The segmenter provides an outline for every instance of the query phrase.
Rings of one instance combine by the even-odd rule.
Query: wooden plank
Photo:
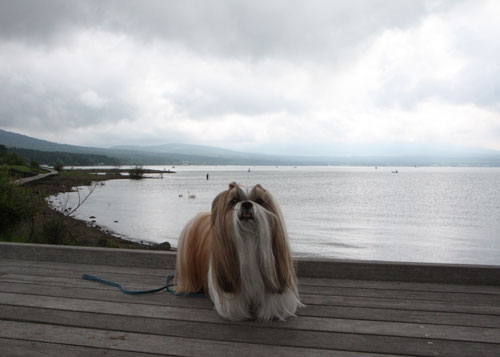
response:
[[[312,285],[301,285],[300,290],[301,294],[340,296],[371,297],[393,299],[438,301],[449,302],[460,302],[469,304],[482,305],[500,306],[500,298],[495,294],[474,294],[439,292],[416,291],[394,290],[389,290],[365,288],[354,288],[328,287]],[[110,273],[100,274],[96,272],[90,267],[85,271],[81,272],[70,270],[25,267],[21,266],[17,267],[1,266],[0,273],[6,274],[11,273],[23,274],[37,276],[72,277],[79,280],[84,272],[92,275],[96,275],[104,279],[118,282],[124,285],[132,283],[137,284],[142,284],[144,290],[148,287],[158,287],[165,284],[165,277],[137,275],[129,275],[118,273]]]
[[[318,286],[367,288],[391,290],[427,291],[495,294],[500,295],[500,286],[468,285],[433,283],[417,283],[382,281],[359,280],[339,279],[330,279],[299,277],[299,285],[307,285]],[[6,259],[0,261],[0,272],[2,266],[13,267],[31,267],[44,268],[54,270],[63,270],[70,271],[85,272],[89,270],[89,265],[85,264],[75,264],[39,261],[34,261]],[[114,273],[126,275],[139,275],[165,277],[165,275],[173,273],[173,270],[152,268],[123,267],[100,265],[92,265],[91,270],[97,273]]]
[[[500,306],[500,296],[496,294],[481,294],[477,293],[473,294],[454,292],[440,292],[397,290],[390,290],[366,288],[346,287],[331,287],[307,285],[301,285],[300,290],[302,294],[319,295],[352,296],[363,297],[373,297],[384,298],[434,301],[455,302],[462,302],[480,305],[485,305]]]
[[[273,324],[282,328],[303,330],[367,334],[409,337],[444,339],[494,343],[500,341],[500,329],[472,327],[386,322],[328,318],[302,317],[288,320],[285,324]],[[0,300],[3,305],[23,306],[76,311],[102,313],[150,318],[159,318],[202,322],[229,323],[217,315],[214,311],[184,308],[98,301],[29,295],[24,295],[9,293],[0,293]],[[272,323],[265,326],[273,326]]]
[[[104,265],[130,267],[157,268],[175,269],[175,264],[176,256],[175,252],[150,250],[85,247],[17,243],[0,242],[0,259],[32,260],[93,265]]]
[[[122,283],[133,283],[161,285],[165,283],[169,271],[166,270],[164,276],[134,275],[115,273],[105,273],[101,274],[97,271],[94,271],[90,265],[87,269],[81,271],[56,269],[23,267],[8,267],[4,266],[0,268],[0,274],[7,274],[11,273],[45,277],[45,276],[58,277],[68,277],[76,279],[81,279],[82,275],[85,274],[96,275],[103,279],[115,281]]]
[[[162,293],[138,295],[128,295],[115,288],[111,290],[107,290],[88,288],[72,288],[53,286],[49,286],[34,284],[22,284],[18,283],[2,282],[0,285],[0,292],[45,296],[51,297],[78,298],[88,300],[96,300],[114,302],[120,302],[137,303],[145,305],[173,306],[195,308],[209,310],[213,310],[213,305],[209,298],[195,297],[182,297],[166,293]]]
[[[219,356],[223,355],[260,356],[330,356],[335,355],[330,351],[317,349],[295,348],[231,342],[164,336],[117,331],[112,331],[53,325],[7,321],[0,321],[0,337],[9,338],[18,338],[24,336],[29,336],[31,340],[43,342],[69,344],[92,347],[129,351],[161,354],[165,352],[173,355],[194,356]],[[353,356],[339,351],[337,356]]]
[[[101,348],[97,348],[77,346],[73,346],[64,344],[58,344],[16,339],[12,339],[0,338],[1,353],[3,357],[39,357],[43,356],[62,357],[86,357],[90,356],[123,357],[134,357],[157,356],[164,356],[166,355],[140,353],[134,352],[112,350]]]
[[[500,317],[493,315],[474,314],[430,311],[405,310],[358,307],[334,306],[310,305],[303,309],[299,309],[297,313],[300,316],[326,317],[348,319],[383,321],[404,322],[443,325],[462,326],[479,327],[500,328]]]
[[[376,298],[368,297],[331,296],[323,295],[315,295],[301,294],[301,300],[304,304],[309,305],[347,306],[385,308],[412,310],[439,311],[444,312],[475,313],[481,314],[500,315],[500,307],[487,305],[477,305],[461,303],[449,303],[437,301],[413,300]]]
[[[438,283],[500,286],[500,266],[463,265],[457,264],[440,264],[396,262],[361,261],[306,259],[299,259],[298,264],[298,275],[304,277],[343,279],[418,282],[427,283],[431,282]],[[48,245],[25,244],[0,242],[0,258],[5,259],[32,260],[98,265],[107,265],[152,268],[163,268],[174,269],[176,256],[174,252],[85,247],[75,247]]]
[[[392,281],[351,280],[349,279],[337,279],[315,278],[303,277],[299,278],[299,285],[311,285],[337,287],[357,287],[392,290],[426,291],[445,292],[479,293],[500,295],[500,286],[471,285],[457,284],[433,283],[400,282]]]
[[[43,268],[55,270],[59,270],[84,271],[88,270],[90,266],[86,264],[64,263],[45,261],[27,260],[3,259],[0,262],[0,272],[3,267],[20,267]],[[127,275],[140,275],[164,277],[166,272],[173,272],[173,269],[161,268],[152,268],[120,266],[98,265],[93,264],[91,267],[93,271],[101,273],[119,273]]]
[[[500,317],[492,315],[488,315],[418,311],[387,309],[365,308],[312,305],[298,310],[298,316],[327,317],[334,318],[402,322],[440,324],[462,326],[500,328]],[[56,287],[32,284],[24,284],[3,282],[0,286],[2,292],[71,298],[80,298],[103,301],[137,303],[145,305],[154,305],[178,307],[200,308],[209,310],[213,310],[213,304],[209,299],[197,298],[186,298],[165,294],[157,294],[138,296],[132,296],[124,294],[116,290],[103,290],[79,288]]]
[[[49,171],[46,173],[41,173],[33,176],[15,180],[14,183],[18,185],[22,185],[31,182],[43,179],[50,176],[57,175],[58,173],[57,171],[49,168],[45,169]]]
[[[314,295],[301,294],[301,300],[308,306],[318,305],[327,306],[362,307],[403,310],[420,311],[447,312],[467,313],[493,315],[500,315],[500,307],[482,305],[477,306],[470,304],[426,301],[419,300],[415,301],[404,299],[406,300],[376,298],[336,296]],[[7,282],[13,282],[48,286],[69,287],[79,287],[98,290],[117,290],[116,288],[105,285],[79,279],[72,278],[34,277],[24,275],[10,274],[6,274],[0,277],[0,281]],[[132,289],[140,289],[148,286],[143,285],[126,283],[126,287]],[[197,299],[192,299],[193,303],[193,307],[197,305]]]
[[[355,261],[330,259],[326,260],[320,259],[299,260],[298,271],[299,276],[319,278],[349,279],[414,282],[430,283],[428,282],[438,283],[480,285],[491,285],[500,286],[500,266],[445,264],[400,262],[366,261]]]
[[[500,350],[498,345],[473,342],[453,341],[434,339],[426,339],[340,333],[332,333],[316,331],[290,330],[279,328],[272,329],[257,323],[233,324],[221,325],[182,321],[172,321],[157,319],[145,319],[134,317],[52,310],[24,308],[16,311],[8,310],[13,317],[30,321],[42,321],[49,326],[53,320],[57,324],[64,324],[71,327],[77,324],[82,327],[102,330],[141,333],[151,335],[182,337],[198,339],[249,343],[295,347],[328,349],[333,356],[337,355],[339,350],[345,351],[346,356],[356,355],[366,356],[362,353],[383,353],[425,356],[445,355],[476,356],[492,356],[497,354]]]
[[[269,329],[265,327],[249,325],[212,324],[181,321],[168,321],[156,319],[144,319],[125,316],[108,315],[104,314],[97,316],[95,314],[41,309],[11,307],[11,310],[0,310],[3,318],[9,318],[29,322],[40,322],[49,324],[107,330],[118,330],[126,332],[132,332],[179,337],[196,338],[210,340],[261,344],[294,347],[329,349],[334,349],[335,344],[332,344],[328,334],[322,333],[311,333],[307,331],[301,331],[277,329]]]
[[[67,278],[59,277],[35,276],[22,274],[0,273],[0,282],[14,282],[30,284],[36,284],[48,286],[73,287],[84,287],[99,290],[116,290],[116,288],[111,286],[90,281],[82,279],[81,276]],[[131,289],[144,289],[150,287],[160,287],[163,283],[147,285],[143,283],[124,283],[124,287]]]

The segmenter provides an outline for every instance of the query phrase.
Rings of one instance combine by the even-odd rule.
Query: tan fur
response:
[[[211,214],[206,213],[198,215],[186,226],[179,239],[178,254],[176,265],[176,292],[191,293],[202,291],[208,294],[208,275],[209,265],[211,260],[214,277],[218,282],[217,286],[224,292],[235,292],[239,291],[240,281],[239,266],[236,248],[232,239],[226,232],[230,232],[232,221],[229,217],[231,213],[227,210],[227,205],[234,195],[235,186],[231,184],[229,190],[221,193],[213,201]]]
[[[176,292],[189,293],[208,292],[208,285],[207,278],[208,276],[209,262],[212,240],[212,233],[209,213],[205,213],[197,216],[186,226],[180,237],[178,249],[178,257],[176,263]]]

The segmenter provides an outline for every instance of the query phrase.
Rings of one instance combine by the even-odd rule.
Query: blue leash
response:
[[[195,293],[187,294],[179,293],[170,288],[176,285],[169,282],[174,278],[174,274],[167,276],[166,281],[166,285],[159,288],[148,290],[139,290],[133,291],[125,289],[119,283],[106,280],[100,278],[92,275],[85,274],[82,275],[82,279],[99,282],[108,285],[116,287],[120,289],[123,293],[131,295],[136,295],[154,293],[158,292],[165,289],[171,294],[178,296],[201,297],[206,297],[206,295],[202,293]]]

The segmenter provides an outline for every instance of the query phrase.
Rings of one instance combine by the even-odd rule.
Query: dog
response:
[[[179,239],[175,278],[177,292],[187,294],[202,291],[209,295],[219,315],[228,320],[235,321],[254,319],[266,321],[283,320],[295,315],[297,308],[303,306],[300,301],[297,286],[297,278],[289,241],[281,209],[271,194],[260,185],[247,189],[233,182],[228,189],[217,195],[212,204],[211,213],[202,213],[193,218],[184,228]]]

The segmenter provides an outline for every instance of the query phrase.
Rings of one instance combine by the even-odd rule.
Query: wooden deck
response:
[[[108,250],[95,248],[74,248],[0,243],[0,355],[5,356],[90,356],[191,355],[308,356],[365,356],[384,355],[439,356],[500,356],[500,267],[482,267],[394,264],[383,263],[373,266],[368,262],[337,262],[305,261],[299,263],[301,297],[307,307],[299,310],[297,317],[284,322],[263,323],[252,321],[233,323],[220,319],[207,298],[177,297],[164,292],[151,295],[129,296],[112,287],[81,279],[81,275],[85,273],[120,282],[127,288],[138,289],[160,287],[171,270],[176,256],[168,252]],[[453,271],[461,272],[452,279],[466,279],[467,284],[432,283],[453,275]],[[372,278],[385,272],[393,279],[407,280],[403,282],[387,280],[362,280],[367,276]],[[389,271],[401,271],[400,276],[390,276]],[[421,282],[409,282],[410,278]]]

